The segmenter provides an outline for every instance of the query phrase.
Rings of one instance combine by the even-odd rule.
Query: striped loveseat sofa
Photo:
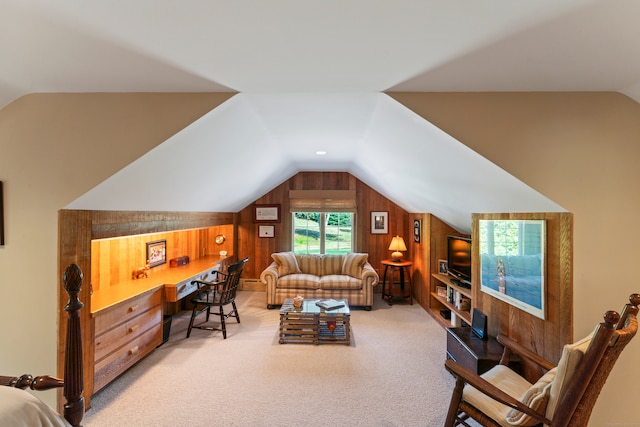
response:
[[[295,297],[299,295],[307,299],[320,299],[324,298],[347,299],[350,306],[362,306],[369,311],[373,305],[374,288],[377,284],[379,279],[378,275],[368,261],[368,253],[330,254],[325,255],[315,254],[307,255],[295,254],[291,252],[272,253],[273,262],[261,273],[261,281],[266,285],[267,307],[271,309],[283,303],[285,299]]]

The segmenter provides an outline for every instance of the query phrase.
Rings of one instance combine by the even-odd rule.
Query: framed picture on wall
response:
[[[414,219],[413,226],[413,238],[414,242],[419,243],[420,243],[421,235],[421,220],[419,219]]]
[[[254,222],[280,222],[280,204],[268,205],[257,205],[257,203],[254,207]]]
[[[273,238],[275,234],[275,227],[272,225],[260,225],[259,228],[259,232],[258,234],[260,238]]]
[[[371,234],[388,234],[388,212],[372,211],[371,214]]]
[[[545,281],[546,225],[544,220],[506,220],[479,220],[478,232],[479,236],[478,242],[480,258],[480,281],[481,291],[509,304],[544,320],[545,316]]]
[[[447,275],[448,273],[448,262],[449,261],[440,259],[439,261],[438,259],[438,273],[440,274]]]
[[[146,243],[146,255],[148,263],[150,268],[161,265],[166,263],[166,240],[159,240],[155,241]]]

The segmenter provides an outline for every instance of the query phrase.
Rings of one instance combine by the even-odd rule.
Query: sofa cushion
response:
[[[323,276],[331,275],[342,274],[343,255],[337,254],[325,254],[322,258],[322,270],[320,275]]]
[[[341,270],[342,274],[350,276],[354,278],[360,279],[362,276],[362,270],[368,259],[368,253],[349,253],[344,255],[344,258]]]
[[[279,277],[276,287],[284,289],[318,289],[320,286],[320,277],[316,275],[305,274],[300,272],[299,274],[290,274],[283,277]]]
[[[296,256],[301,273],[315,275],[320,277],[322,270],[322,255],[314,254],[298,254]]]
[[[301,273],[296,257],[293,252],[282,252],[272,254],[272,259],[276,262],[278,269],[278,274],[280,277],[285,276],[290,274]]]
[[[320,277],[319,286],[320,289],[329,290],[339,290],[362,289],[362,280],[358,279],[345,275],[341,275],[327,275]]]

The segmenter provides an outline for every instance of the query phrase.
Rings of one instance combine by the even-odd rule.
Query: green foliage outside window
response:
[[[352,252],[353,238],[353,214],[340,212],[339,213],[323,212],[296,212],[293,216],[294,252],[304,254],[340,254]]]

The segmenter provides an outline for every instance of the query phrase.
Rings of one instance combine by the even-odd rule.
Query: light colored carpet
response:
[[[445,331],[418,304],[410,305],[403,301],[390,307],[377,296],[373,311],[354,309],[351,314],[352,342],[350,346],[331,344],[317,346],[304,344],[278,344],[279,310],[267,310],[264,292],[242,291],[238,297],[241,324],[230,319],[227,326],[228,338],[223,340],[220,332],[194,329],[189,339],[185,339],[189,313],[183,312],[174,317],[169,341],[93,397],[91,410],[87,412],[83,423],[86,427],[115,426],[385,426],[442,426],[455,379],[443,368],[445,357]]]

